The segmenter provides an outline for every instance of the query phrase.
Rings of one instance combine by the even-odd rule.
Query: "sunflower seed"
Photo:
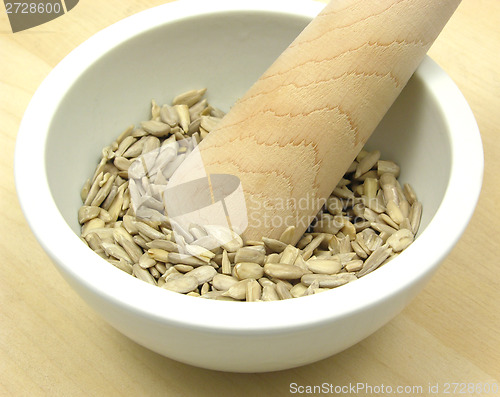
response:
[[[132,136],[127,136],[119,145],[117,149],[114,154],[115,158],[117,157],[121,157],[129,147],[137,141],[137,138],[136,138]]]
[[[409,219],[411,224],[413,235],[414,233],[415,235],[419,228],[421,219],[422,211],[422,206],[421,202],[417,201],[414,201],[410,209]]]
[[[95,178],[87,194],[86,198],[84,202],[84,205],[89,206],[94,199],[98,192],[100,188],[99,184],[102,180],[105,174],[101,171]]]
[[[278,296],[281,300],[289,299],[293,298],[289,290],[284,282],[280,280],[278,280],[278,282],[276,284],[276,292]]]
[[[185,264],[193,266],[200,266],[205,265],[208,263],[204,261],[193,256],[179,253],[171,252],[172,253],[168,253],[168,262],[175,264]]]
[[[348,220],[347,219],[344,223],[344,225],[341,230],[345,235],[349,237],[350,240],[354,240],[356,235],[356,230],[353,224]]]
[[[232,271],[231,263],[229,259],[228,254],[226,250],[223,250],[222,255],[222,264],[221,262],[222,269],[222,273],[226,275],[230,275]]]
[[[385,173],[380,176],[380,185],[382,189],[384,198],[386,204],[391,201],[392,201],[396,204],[400,203],[399,202],[399,198],[398,193],[396,187],[396,180],[393,174]]]
[[[235,261],[236,263],[243,262],[253,262],[262,265],[264,264],[265,256],[265,254],[260,251],[253,249],[249,247],[241,247],[243,248],[239,248],[236,252]]]
[[[101,243],[102,247],[107,255],[115,258],[119,260],[123,260],[129,263],[133,263],[132,259],[130,257],[123,248],[118,245],[113,243],[103,242]]]
[[[404,219],[405,218],[402,213],[398,205],[393,201],[389,201],[386,206],[387,213],[394,222],[399,225]]]
[[[135,221],[135,226],[140,234],[149,238],[152,240],[161,239],[165,239],[166,236],[162,233],[143,222],[139,221]]]
[[[220,121],[220,119],[210,116],[201,116],[201,119],[200,126],[208,132],[209,132],[216,128]]]
[[[417,201],[417,197],[413,188],[410,184],[406,183],[405,185],[404,183],[403,189],[405,197],[411,206],[412,204]]]
[[[166,270],[166,272],[160,277],[166,281],[170,280],[171,279],[182,277],[183,273],[182,275],[173,265]]]
[[[200,290],[200,294],[203,295],[209,292],[210,292],[210,285],[209,283],[205,283],[201,286]]]
[[[86,235],[86,237],[82,239],[87,242],[88,246],[93,250],[95,251],[101,249],[102,249],[102,241],[98,235],[94,232],[91,232]]]
[[[342,266],[339,260],[335,259],[309,259],[306,263],[309,270],[314,273],[321,274],[332,274],[337,273],[341,270]]]
[[[290,291],[290,294],[295,298],[297,298],[303,296],[308,287],[301,283],[296,283],[298,284],[294,285]]]
[[[392,248],[394,252],[399,252],[405,249],[412,243],[414,238],[413,233],[409,230],[405,229],[401,229],[390,236],[387,240],[387,244]]]
[[[352,260],[345,264],[345,267],[344,267],[347,272],[356,272],[362,269],[363,265],[363,261],[361,260]]]
[[[122,227],[117,227],[119,228],[114,228],[113,232],[113,236],[115,240],[125,251],[135,264],[139,261],[143,253],[142,249],[135,243],[131,235]]]
[[[375,166],[380,157],[380,151],[376,150],[365,155],[362,160],[360,160],[357,166],[354,176],[354,178],[357,178],[368,171]]]
[[[239,248],[243,247],[243,240],[239,235],[228,228],[222,226],[214,225],[205,225],[204,228],[208,235],[212,235],[219,243],[223,249],[224,249],[228,252],[236,252]]]
[[[260,284],[255,280],[252,279],[247,283],[246,288],[246,301],[250,302],[254,302],[260,300],[261,298],[262,289]]]
[[[339,260],[342,266],[343,266],[350,261],[356,258],[358,258],[355,252],[351,252],[347,253],[342,253],[334,255],[332,258],[335,259]]]
[[[133,275],[133,266],[129,263],[123,260],[119,260],[107,259],[108,262],[112,264],[119,269],[131,275]]]
[[[188,107],[192,106],[201,100],[201,99],[206,92],[206,88],[201,89],[197,90],[192,90],[188,91],[176,96],[172,101],[173,105],[185,105]]]
[[[187,244],[185,247],[187,253],[192,255],[197,258],[208,263],[215,255],[214,253],[210,251],[203,247],[197,245],[191,244]]]
[[[190,122],[190,116],[188,106],[183,104],[178,104],[180,105],[175,105],[174,108],[176,111],[178,115],[179,120],[179,124],[183,131],[186,132],[188,131]]]
[[[147,241],[140,235],[134,235],[133,238],[134,242],[145,250],[147,251],[148,249],[147,245],[146,245],[148,241]]]
[[[409,219],[407,218],[406,217],[400,225],[400,229],[406,229],[412,231],[412,227]]]
[[[109,175],[109,172],[108,174],[109,176],[106,182],[101,187],[97,193],[92,201],[91,205],[94,206],[100,206],[104,200],[105,200],[111,189],[113,185],[116,175]]]
[[[389,234],[392,234],[396,232],[397,231],[396,229],[391,227],[391,226],[376,222],[371,222],[371,227],[375,230],[379,232],[385,232]]]
[[[263,286],[262,291],[261,300],[264,301],[275,301],[280,300],[280,299],[277,293],[274,283],[271,285],[267,285]]]
[[[153,99],[151,102],[151,118],[154,119],[155,119],[159,117],[160,107],[161,106],[157,105],[156,101]]]
[[[371,199],[366,196],[362,196],[361,199],[362,203],[369,208],[365,208],[365,214],[364,219],[368,219],[366,214],[367,210],[378,214],[383,213],[386,209],[384,203],[379,198],[378,194],[377,193],[377,197]],[[380,193],[381,191],[382,190],[377,191]]]
[[[363,276],[371,272],[381,265],[389,255],[393,251],[385,246],[381,246],[374,251],[367,259],[364,263],[362,268],[357,274],[358,278]]]
[[[142,154],[145,142],[148,138],[149,137],[141,137],[140,139],[135,142],[126,149],[122,155],[122,158],[135,158]],[[115,166],[116,164],[116,157],[115,159]]]
[[[149,273],[154,277],[152,278],[158,279],[161,275],[158,270],[154,267],[152,267],[148,269]]]
[[[385,213],[383,213],[378,216],[378,220],[382,220],[384,223],[394,228],[395,229],[399,229],[400,227],[390,216]]]
[[[160,118],[162,122],[168,125],[172,128],[174,127],[178,124],[179,120],[178,115],[174,108],[172,106],[168,105],[163,105],[160,110]]]
[[[232,298],[228,296],[224,296],[224,293],[221,291],[210,291],[203,295],[201,295],[201,298],[216,300],[223,301],[239,301],[236,299]]]
[[[353,249],[353,250],[358,256],[359,257],[363,259],[366,259],[368,255],[367,254],[367,253],[360,245],[358,241],[351,241],[351,245]]]
[[[264,270],[262,266],[256,263],[248,262],[237,263],[234,267],[234,272],[236,277],[241,280],[246,279],[258,279],[262,277],[264,273]]]
[[[122,224],[125,229],[129,232],[129,234],[133,235],[138,233],[138,231],[135,225],[135,222],[132,216],[127,214],[122,217],[123,222]]]
[[[342,228],[344,223],[341,217],[336,216],[336,217],[324,215],[316,224],[312,230],[317,233],[337,234],[340,229]]]
[[[309,296],[314,294],[315,292],[319,287],[319,281],[317,280],[313,280],[313,282],[307,288],[304,292],[302,296]]]
[[[200,119],[201,113],[204,112],[207,107],[208,102],[207,99],[201,99],[196,103],[190,106],[189,107],[189,111],[191,120]]]
[[[403,216],[403,218],[408,218],[409,216],[410,205],[404,196],[402,200],[400,197],[399,208]]]
[[[392,161],[379,160],[377,163],[377,171],[378,175],[383,175],[381,174],[388,173],[393,174],[396,178],[398,177],[400,172],[400,168],[397,164]]]
[[[139,266],[143,268],[143,269],[147,269],[156,265],[158,263],[147,253],[143,253],[139,259],[138,262]]]
[[[78,212],[78,220],[80,224],[83,224],[91,219],[98,217],[99,214],[101,209],[97,206],[81,206]]]
[[[215,274],[212,280],[212,285],[218,290],[222,291],[226,291],[234,285],[239,281],[238,279],[232,276],[224,274]]]
[[[314,281],[318,282],[319,287],[330,288],[334,288],[340,286],[357,279],[355,275],[348,273],[342,273],[333,275],[323,274],[307,274],[301,277],[301,283],[309,287]]]
[[[264,273],[269,276],[275,278],[285,280],[293,280],[300,279],[305,272],[300,267],[292,265],[280,263],[269,263],[264,265]]]
[[[144,269],[137,264],[132,265],[133,271],[133,275],[137,278],[148,283],[156,286],[157,284],[156,280],[155,279],[148,270]]]
[[[135,126],[131,125],[125,129],[118,137],[115,142],[119,145],[124,139],[131,135],[134,129],[134,127]]]
[[[272,253],[272,254],[267,255],[265,260],[265,264],[270,263],[279,263],[280,261],[280,255],[276,253]]]
[[[367,178],[364,180],[363,187],[363,194],[369,199],[375,199],[376,197],[377,192],[378,188],[378,180],[373,178]]]
[[[338,238],[339,249],[339,253],[347,253],[352,251],[352,248],[350,243],[351,241],[349,236],[343,236],[345,237]],[[337,238],[337,236],[333,236],[336,238]]]
[[[344,186],[341,188],[336,187],[333,192],[333,194],[339,198],[346,199],[351,199],[351,200],[355,198],[354,193],[346,186]]]
[[[82,187],[80,194],[80,196],[83,202],[85,202],[88,195],[89,191],[91,187],[91,180],[89,179],[88,178]]]
[[[150,241],[145,245],[150,248],[156,248],[164,250],[168,252],[172,252],[179,253],[181,249],[179,245],[172,241],[163,239],[158,239]]]
[[[322,243],[326,236],[325,234],[321,233],[320,234],[313,238],[313,239],[309,244],[304,247],[302,256],[306,261],[311,256],[313,251]],[[306,254],[307,252],[310,256],[306,258],[307,254]]]
[[[373,233],[366,233],[366,231],[363,235],[364,247],[365,247],[370,251],[368,252],[372,252],[374,251],[381,246],[382,246],[383,242],[382,240],[377,234]],[[372,230],[370,229],[365,229],[368,230]]]
[[[240,281],[239,281],[228,289],[228,290],[222,293],[222,296],[225,296],[230,297],[237,300],[245,300],[246,298],[246,286],[248,282],[252,279],[245,279]]]
[[[157,261],[164,262],[169,262],[170,260],[169,255],[172,255],[167,252],[167,251],[157,248],[152,248],[147,250],[147,252],[151,258],[152,258]]]
[[[375,179],[379,176],[378,175],[376,170],[371,170],[363,174],[356,178],[356,181],[359,182],[364,182],[367,178],[371,178]]]
[[[118,193],[118,189],[116,185],[113,185],[109,193],[106,198],[101,205],[101,208],[107,211],[108,211],[113,201],[116,197]],[[111,217],[113,221],[113,219],[110,214],[110,218]]]
[[[106,223],[111,224],[109,223],[114,223],[113,218],[112,220],[111,216],[108,211],[107,212],[104,208],[100,208],[99,214],[99,218],[103,220]]]
[[[145,155],[145,154],[157,151],[160,147],[160,139],[155,136],[145,136],[145,137],[141,139],[145,141],[144,142],[142,150],[141,155]]]
[[[293,239],[295,232],[296,229],[295,226],[289,226],[283,231],[279,238],[279,240],[285,244],[291,244],[293,243]]]
[[[104,228],[105,224],[105,223],[102,219],[98,218],[93,218],[86,222],[82,227],[81,232],[81,236],[85,238],[87,234],[94,231],[98,229]]]
[[[220,109],[217,108],[212,106],[212,108],[210,112],[211,115],[218,118],[223,118],[225,116],[225,112]]]
[[[141,122],[141,126],[143,130],[152,135],[156,137],[164,137],[168,135],[170,133],[171,129],[169,125],[161,121],[151,120],[147,120],[149,121],[145,121]]]
[[[163,288],[175,292],[184,294],[195,290],[198,286],[198,280],[195,278],[188,275],[183,276],[178,278],[168,280],[161,288]]]
[[[193,277],[198,281],[198,285],[201,285],[208,282],[212,280],[217,273],[217,272],[212,266],[206,265],[202,265],[190,271],[187,275]]]
[[[288,245],[283,251],[280,258],[280,263],[286,264],[293,265],[296,259],[299,254],[299,250],[295,247],[291,245]]]
[[[193,266],[184,264],[177,264],[173,266],[178,272],[183,273],[187,273],[193,270],[194,268]]]

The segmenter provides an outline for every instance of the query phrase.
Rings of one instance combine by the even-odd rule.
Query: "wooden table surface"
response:
[[[424,290],[400,315],[370,337],[336,356],[301,368],[266,374],[235,374],[210,371],[178,363],[147,350],[118,333],[92,311],[65,283],[34,238],[20,210],[15,191],[12,166],[16,134],[24,111],[38,86],[56,64],[74,48],[96,32],[125,17],[165,2],[161,0],[124,1],[119,0],[82,0],[71,12],[41,26],[12,34],[3,3],[0,7],[0,190],[1,207],[0,234],[0,396],[179,396],[288,395],[295,390],[291,384],[347,386],[361,383],[373,388],[371,394],[360,391],[348,395],[380,395],[386,386],[421,386],[422,390],[399,395],[445,395],[447,382],[449,394],[474,395],[496,395],[500,393],[472,393],[451,383],[495,383],[500,388],[500,177],[500,160],[498,128],[500,119],[500,0],[464,0],[429,53],[452,77],[467,99],[476,117],[482,136],[485,154],[485,170],[483,188],[475,214],[462,239]]]

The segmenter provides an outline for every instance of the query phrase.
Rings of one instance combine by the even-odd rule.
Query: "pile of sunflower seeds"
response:
[[[166,182],[189,153],[217,124],[224,115],[222,111],[210,105],[204,97],[205,89],[188,91],[174,98],[172,105],[159,106],[152,100],[151,119],[141,123],[140,127],[129,126],[113,143],[102,150],[102,157],[92,177],[86,181],[81,192],[83,205],[78,212],[82,240],[99,255],[118,268],[148,283],[175,292],[209,299],[243,301],[273,301],[316,294],[354,281],[388,262],[411,244],[419,228],[422,206],[410,184],[400,185],[397,179],[401,170],[396,163],[380,159],[380,152],[361,150],[309,228],[296,245],[291,245],[295,227],[290,225],[277,240],[264,237],[259,241],[243,241],[239,235],[224,227],[193,225],[185,231],[162,213],[157,202],[146,194],[139,208],[132,206],[134,191],[150,192],[151,184],[147,177],[134,170],[137,158],[151,152],[156,153],[149,167],[150,171],[156,167],[155,183]],[[225,242],[212,249],[214,240]]]

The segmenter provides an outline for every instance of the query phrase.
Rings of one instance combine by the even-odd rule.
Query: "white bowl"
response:
[[[472,215],[481,187],[483,159],[480,137],[474,118],[464,98],[448,76],[431,59],[426,58],[369,142],[369,146],[381,149],[384,158],[396,160],[402,167],[401,180],[414,186],[424,208],[420,232],[415,242],[396,259],[358,281],[318,295],[279,302],[239,303],[207,300],[181,295],[149,285],[120,271],[86,247],[79,238],[77,215],[80,188],[97,164],[101,148],[107,145],[125,128],[146,118],[152,97],[159,103],[167,103],[177,94],[191,88],[208,87],[209,101],[226,110],[252,84],[324,5],[308,0],[294,2],[243,0],[238,2],[181,0],[142,12],[106,28],[75,49],[51,72],[34,95],[21,123],[15,152],[15,180],[22,209],[35,235],[66,280],[89,305],[114,327],[141,345],[178,361],[217,370],[251,372],[278,370],[307,364],[342,351],[371,334],[399,313],[423,287],[458,240]]]

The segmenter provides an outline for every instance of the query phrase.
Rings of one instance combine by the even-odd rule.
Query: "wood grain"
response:
[[[301,368],[268,374],[229,374],[193,368],[162,357],[132,342],[113,329],[86,306],[62,279],[33,237],[23,217],[16,199],[12,168],[15,139],[22,115],[31,97],[45,76],[72,49],[99,30],[125,17],[165,2],[160,0],[138,0],[131,2],[116,0],[86,0],[80,2],[69,14],[30,30],[12,34],[0,1],[0,212],[0,396],[235,396],[288,396],[291,382],[301,385],[318,385],[324,382],[340,385],[360,382],[372,385],[433,385],[448,382],[500,382],[500,246],[498,240],[500,233],[500,142],[497,135],[500,122],[500,54],[498,48],[500,41],[500,2],[496,0],[464,0],[430,50],[429,55],[442,66],[461,89],[475,114],[483,139],[485,154],[485,169],[483,189],[475,214],[465,234],[424,291],[396,318],[376,333],[353,347],[331,358]],[[433,397],[437,395],[426,392],[417,395]]]
[[[399,94],[458,5],[460,0],[435,1],[421,0],[394,0],[379,2],[346,0],[330,2],[235,105],[219,125],[199,146],[207,174],[234,174],[240,179],[245,197],[249,223],[242,237],[251,240],[259,240],[263,236],[278,238],[288,226],[296,226],[294,243],[301,237],[349,166]]]

